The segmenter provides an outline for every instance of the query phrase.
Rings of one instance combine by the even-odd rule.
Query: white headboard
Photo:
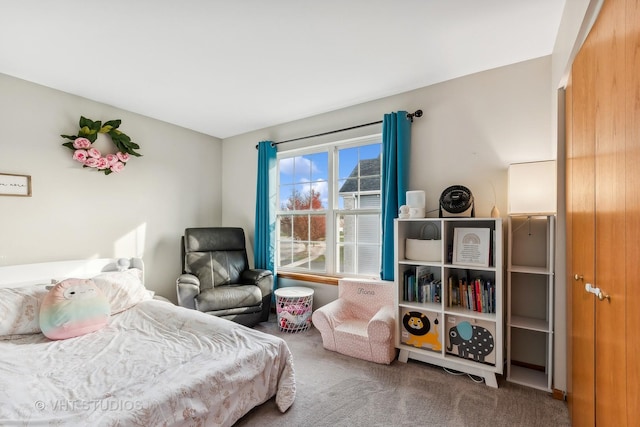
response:
[[[111,271],[118,271],[119,267],[124,268],[137,268],[143,270],[143,284],[144,282],[144,265],[141,258],[104,258],[100,259],[76,260],[29,264],[0,267],[0,288],[5,287],[15,287],[36,284],[51,284],[52,280],[59,280],[67,278],[90,278],[102,272]]]

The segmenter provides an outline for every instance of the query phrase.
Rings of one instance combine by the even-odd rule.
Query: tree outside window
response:
[[[378,274],[380,266],[380,179],[381,145],[379,137],[375,140],[369,139],[364,143],[342,147],[338,142],[335,146],[324,146],[321,150],[278,159],[279,197],[277,253],[277,267],[281,270],[335,274],[368,275]]]

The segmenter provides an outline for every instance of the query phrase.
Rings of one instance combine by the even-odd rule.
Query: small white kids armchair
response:
[[[338,299],[316,310],[312,316],[312,323],[321,333],[324,348],[357,358],[383,364],[389,364],[396,358],[396,351],[394,341],[395,318],[394,301],[394,283],[387,281],[351,279],[340,279],[338,286]]]

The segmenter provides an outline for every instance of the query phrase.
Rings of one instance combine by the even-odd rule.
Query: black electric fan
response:
[[[439,217],[475,217],[474,206],[474,199],[470,190],[464,186],[458,185],[447,187],[441,194],[440,200]]]

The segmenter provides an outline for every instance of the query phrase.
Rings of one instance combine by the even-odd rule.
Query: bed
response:
[[[144,267],[141,259],[101,259],[0,267],[0,425],[178,426],[183,425],[230,426],[255,407],[274,397],[279,410],[284,413],[295,400],[295,379],[291,352],[283,340],[232,322],[156,299],[144,287]],[[111,314],[107,325],[94,332],[68,339],[50,340],[34,327],[44,286],[69,277],[92,278],[95,283],[108,286],[105,293],[111,304]]]

